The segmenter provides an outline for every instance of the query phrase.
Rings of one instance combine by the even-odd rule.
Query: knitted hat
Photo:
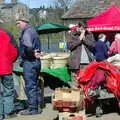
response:
[[[16,17],[16,21],[22,21],[29,22],[29,16],[25,14],[17,14]]]

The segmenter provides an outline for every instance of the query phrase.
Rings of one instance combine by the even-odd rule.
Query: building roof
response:
[[[18,14],[22,12],[23,13],[24,11],[27,15],[29,8],[27,7],[28,6],[22,3],[2,3],[4,4],[0,4],[0,12],[1,14],[0,21],[1,19],[0,23],[1,21],[6,22],[13,22],[15,20],[16,14]]]
[[[10,8],[14,7],[17,3],[6,3],[8,4],[4,3],[2,4],[0,4],[0,8],[3,9]]]
[[[70,19],[85,18],[90,18],[95,16],[102,12],[106,9],[112,4],[116,4],[116,5],[120,6],[120,0],[113,0],[115,1],[111,0],[79,0],[73,5],[74,6],[70,8],[62,17],[62,19]]]

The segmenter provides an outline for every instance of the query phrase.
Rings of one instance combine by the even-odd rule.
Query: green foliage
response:
[[[31,16],[30,19],[30,24],[34,27],[38,25],[42,24],[49,21],[50,22],[59,24],[63,24],[63,20],[62,22],[61,17],[63,15],[64,11],[64,9],[57,6],[55,7],[57,8],[52,7],[48,8],[41,8],[41,12],[42,12],[46,11],[46,15],[44,16],[42,16],[39,12],[35,13],[31,13],[30,16]],[[50,44],[55,43],[59,41],[63,40],[63,32],[61,32],[59,33],[51,34],[47,35],[49,34],[40,35],[41,42],[44,44],[47,44],[48,42],[48,37],[49,35],[50,43]],[[7,30],[8,31],[12,32],[12,33],[14,36],[17,42],[19,42],[19,36],[20,32],[16,26],[15,23],[3,23],[5,24],[0,24],[0,28],[1,27]]]
[[[36,26],[40,25],[47,22],[50,22],[58,24],[64,24],[62,20],[61,19],[62,14],[63,16],[64,10],[64,9],[57,6],[55,7],[57,8],[51,7],[47,8],[41,7],[39,13],[35,13],[31,14],[30,23],[31,25],[35,27]],[[47,44],[48,42],[48,38],[50,43],[50,44],[57,43],[60,41],[63,41],[64,37],[63,39],[64,33],[62,32],[58,33],[46,34],[43,34],[39,35],[41,40],[42,45],[43,44]],[[45,11],[46,11],[46,15],[45,16],[43,15],[42,17],[42,13]]]
[[[40,20],[39,15],[40,14],[33,14],[32,16],[31,14],[30,22],[33,26],[37,26],[38,25]]]
[[[5,24],[1,24],[0,27],[1,27],[6,30],[10,32],[12,32],[12,34],[13,34],[16,41],[18,42],[19,38],[19,31],[14,23],[3,23]]]

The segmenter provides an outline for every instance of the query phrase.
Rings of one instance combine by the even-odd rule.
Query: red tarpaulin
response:
[[[120,31],[120,8],[116,7],[118,6],[112,5],[111,7],[107,9],[103,12],[97,16],[88,20],[87,21],[87,28],[89,31],[96,32],[101,32],[116,31]]]

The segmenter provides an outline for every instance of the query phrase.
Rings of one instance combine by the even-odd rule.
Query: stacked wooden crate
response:
[[[59,112],[59,120],[85,120],[85,111],[83,102],[84,100],[84,94],[82,89],[65,88],[64,88],[56,88],[55,91],[52,96],[52,102],[53,108],[58,110]]]
[[[67,112],[59,112],[58,116],[59,120],[86,120],[85,111],[83,110],[84,111],[74,112],[69,112],[71,111]]]

